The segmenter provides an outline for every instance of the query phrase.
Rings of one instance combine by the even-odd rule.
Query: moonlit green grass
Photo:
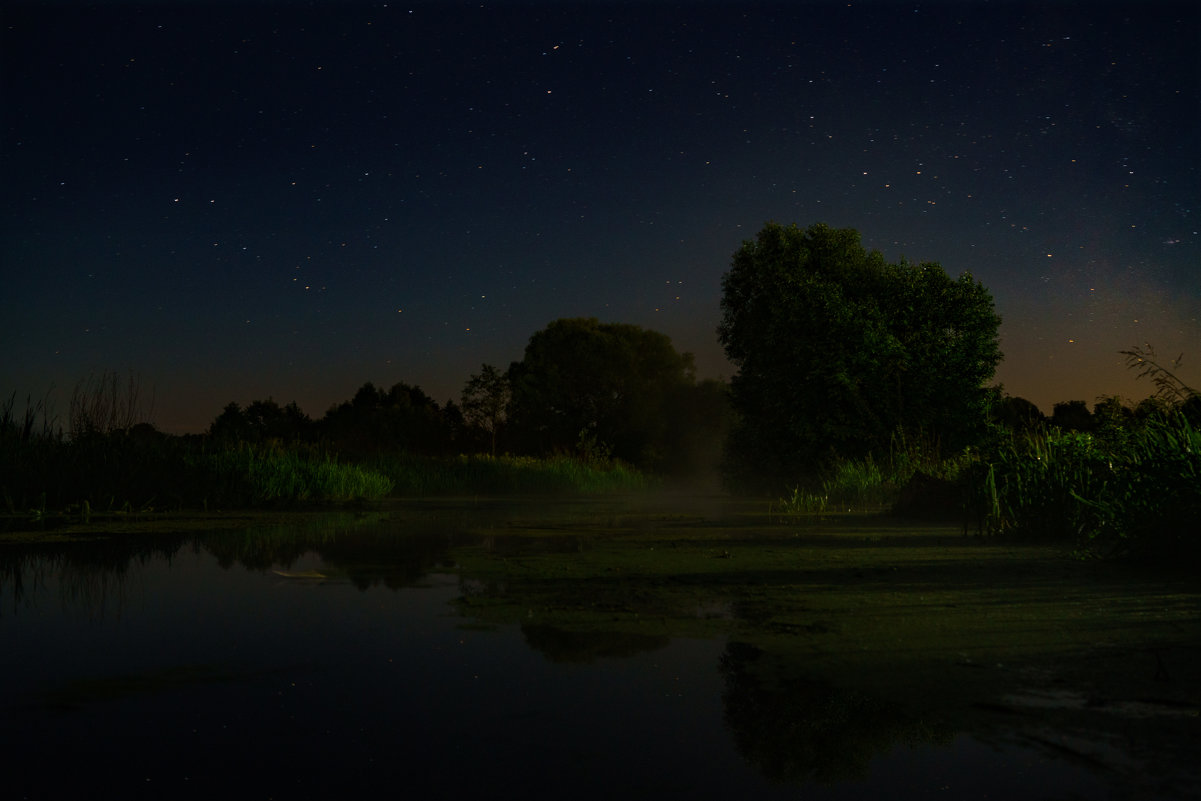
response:
[[[653,482],[644,474],[619,462],[587,462],[565,457],[548,458],[465,456],[443,460],[400,453],[375,458],[367,463],[345,462],[316,450],[244,445],[232,448],[212,449],[169,438],[142,441],[120,434],[73,441],[46,438],[21,441],[7,436],[0,457],[0,499],[8,516],[39,521],[61,515],[87,517],[92,513],[121,512],[155,512],[183,509],[212,510],[381,500],[394,494],[409,497],[456,494],[489,494],[612,493],[645,489]]]
[[[837,461],[815,482],[797,487],[773,508],[788,518],[852,511],[882,511],[892,506],[916,471],[956,485],[965,518],[989,535],[1066,544],[1082,557],[1134,556],[1168,560],[1201,558],[1201,433],[1183,414],[1170,414],[1130,426],[1091,433],[1047,429],[1003,437],[987,447],[940,460],[928,448],[901,448],[878,462],[871,458]]]
[[[790,495],[779,500],[778,509],[785,515],[801,516],[834,512],[865,511],[882,511],[893,505],[904,487],[919,471],[933,477],[954,481],[971,460],[965,453],[946,459],[941,457],[935,444],[921,437],[907,436],[904,431],[899,431],[892,437],[889,452],[877,459],[870,455],[861,459],[839,459],[826,469],[817,481],[809,486],[797,486]]]
[[[505,456],[465,455],[449,459],[437,459],[404,454],[377,457],[367,464],[371,469],[389,477],[395,484],[394,494],[411,496],[474,494],[607,493],[646,489],[652,483],[646,475],[620,462],[590,463],[567,457],[538,458]]]
[[[790,495],[779,500],[778,509],[783,515],[800,516],[836,512],[878,510],[887,506],[896,495],[896,485],[887,479],[877,464],[869,457],[861,460],[840,460],[827,470],[823,478],[810,487],[796,486]]]
[[[1140,426],[1096,435],[1049,430],[1009,440],[989,455],[979,492],[989,532],[1017,537],[1064,541],[1073,544],[1083,556],[1146,555],[1161,558],[1197,558],[1201,553],[1201,533],[1196,522],[1201,518],[1201,433],[1181,413],[1143,422]]]
[[[259,450],[246,447],[238,450],[222,451],[201,457],[201,464],[210,468],[220,497],[234,497],[254,505],[317,502],[346,502],[358,500],[378,500],[388,495],[393,489],[392,480],[377,472],[352,464],[343,464],[330,457],[304,457],[292,451],[280,450]]]

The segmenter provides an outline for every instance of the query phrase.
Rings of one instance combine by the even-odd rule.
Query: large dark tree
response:
[[[367,454],[391,451],[404,451],[432,455],[447,452],[451,446],[451,430],[443,410],[421,388],[400,382],[385,391],[369,382],[360,387],[352,399],[329,409],[320,423],[327,444],[350,454]]]
[[[531,337],[522,360],[509,368],[512,397],[510,425],[521,436],[526,450],[538,452],[582,451],[587,455],[608,454],[647,467],[660,467],[670,446],[669,435],[673,406],[681,388],[695,385],[692,355],[677,353],[666,335],[632,325],[603,323],[593,318],[558,319]]]
[[[257,443],[274,440],[278,442],[295,442],[303,440],[311,434],[312,421],[294,401],[282,407],[271,398],[264,400],[254,400],[244,410],[235,402],[229,403],[211,425],[208,432],[210,437],[228,444],[240,442]]]
[[[729,358],[739,369],[732,382],[732,398],[740,419],[730,443],[731,467],[738,473],[770,473],[784,482],[816,469],[831,456],[860,456],[888,446],[891,435],[900,428],[932,437],[953,450],[969,443],[986,422],[990,395],[986,386],[1001,358],[996,335],[999,323],[990,293],[967,273],[952,280],[938,264],[887,263],[879,252],[864,250],[857,231],[818,224],[805,229],[768,223],[753,241],[743,242],[723,280],[722,319],[717,332]]]

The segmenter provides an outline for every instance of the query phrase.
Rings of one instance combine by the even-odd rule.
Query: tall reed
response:
[[[973,489],[989,533],[1068,542],[1084,555],[1140,555],[1201,554],[1201,433],[1183,414],[1173,413],[1146,420],[1135,427],[1094,434],[1047,429],[1000,442],[984,460],[985,467]]]

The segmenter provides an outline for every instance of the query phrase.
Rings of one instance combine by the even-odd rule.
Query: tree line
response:
[[[720,469],[732,487],[776,490],[821,473],[838,460],[861,459],[893,448],[899,433],[949,455],[983,444],[1000,431],[1022,432],[1046,425],[1080,433],[1129,424],[1178,408],[1197,413],[1201,399],[1148,351],[1126,351],[1129,364],[1156,382],[1156,395],[1133,407],[1114,397],[1099,398],[1092,410],[1081,400],[1058,403],[1048,418],[1034,404],[991,383],[1002,356],[998,336],[999,320],[990,292],[968,272],[953,278],[937,263],[887,262],[880,253],[863,248],[858,231],[817,224],[804,229],[769,222],[754,239],[741,243],[724,278],[718,337],[737,372],[730,381],[697,380],[692,354],[678,352],[667,335],[632,325],[582,318],[556,319],[530,337],[522,358],[503,369],[486,363],[465,381],[459,399],[440,404],[416,386],[400,382],[387,389],[367,383],[316,421],[292,403],[282,406],[270,399],[226,406],[206,432],[215,441],[319,443],[352,457],[399,450],[430,456],[475,453],[537,455],[571,454],[588,459],[617,459],[652,472],[674,474]]]
[[[678,352],[667,335],[633,325],[601,322],[594,318],[557,319],[531,336],[522,359],[503,370],[486,363],[465,382],[458,401],[437,402],[418,387],[401,382],[386,390],[368,381],[347,401],[334,405],[318,420],[311,419],[293,402],[282,406],[272,399],[256,400],[244,407],[231,401],[207,429],[207,437],[218,443],[249,442],[314,443],[356,458],[399,450],[431,457],[484,452],[543,456],[569,454],[592,460],[617,459],[655,473],[678,474],[716,468],[730,415],[725,382],[696,379],[693,355]]]

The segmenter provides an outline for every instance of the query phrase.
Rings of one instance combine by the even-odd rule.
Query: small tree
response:
[[[461,406],[463,418],[471,425],[483,430],[490,437],[490,454],[495,458],[498,432],[505,422],[511,397],[511,391],[507,372],[503,373],[493,366],[484,362],[480,373],[472,375],[466,383],[461,395]]]

